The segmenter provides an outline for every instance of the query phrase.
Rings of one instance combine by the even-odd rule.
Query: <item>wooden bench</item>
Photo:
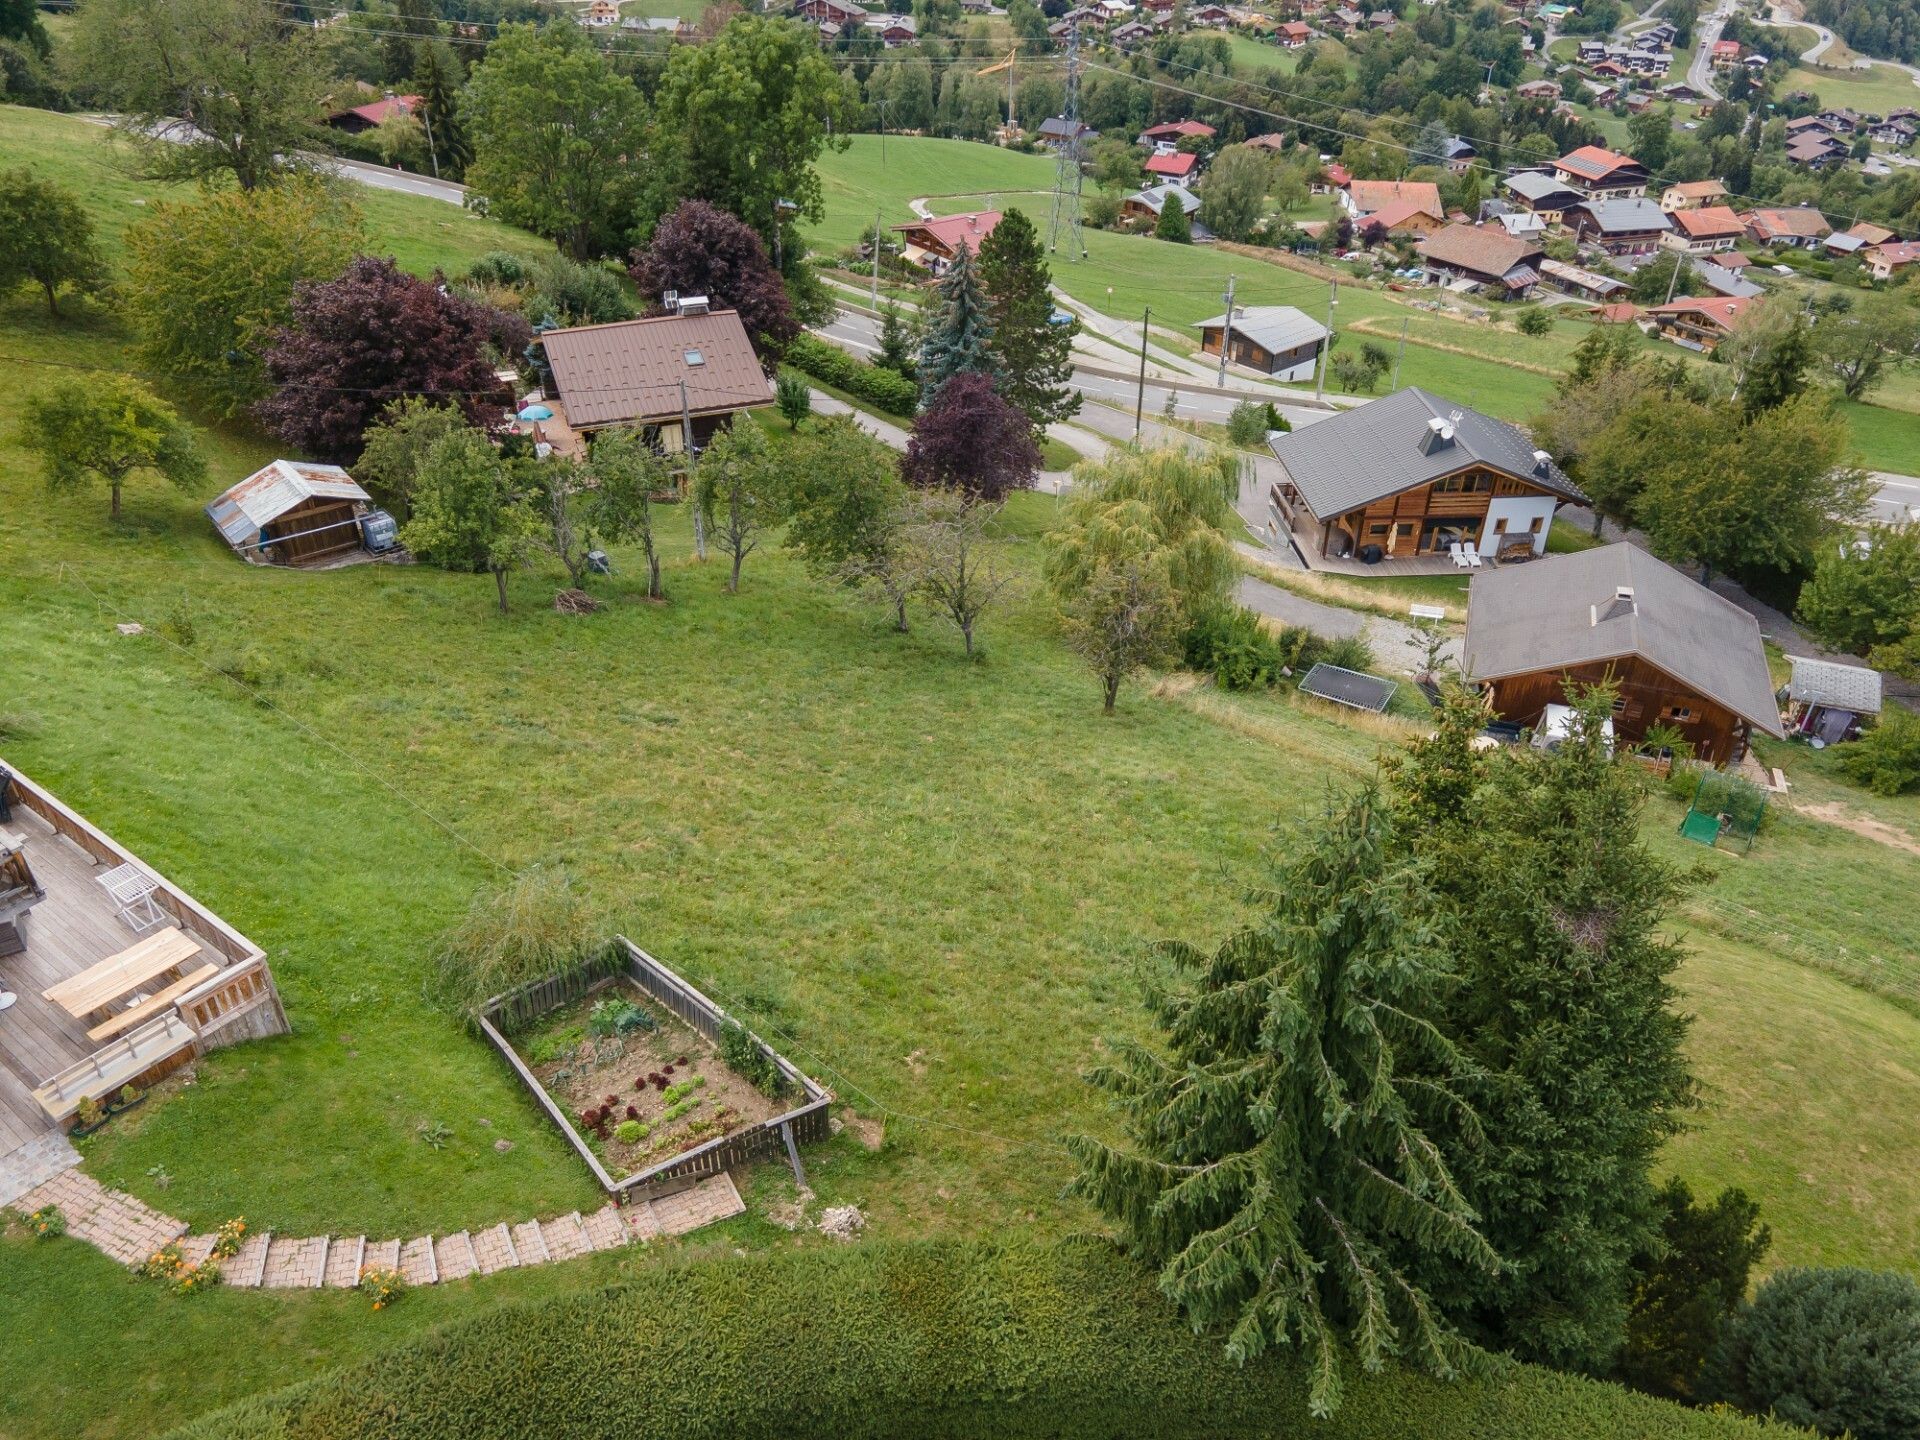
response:
[[[112,1038],[157,1016],[168,1009],[178,998],[218,973],[218,967],[208,963],[180,980],[175,981],[145,1000],[113,1016],[88,1031],[87,1036],[90,1041],[99,1041]]]
[[[1416,603],[1409,606],[1409,613],[1412,618],[1421,620],[1444,621],[1447,617],[1447,612],[1443,607]]]
[[[44,990],[42,995],[78,1019],[105,1010],[116,1001],[181,966],[201,952],[200,944],[175,927],[169,927],[146,937],[120,953]]]
[[[127,1034],[45,1082],[32,1093],[51,1120],[64,1121],[75,1115],[80,1099],[100,1100],[124,1087],[161,1062],[196,1044],[197,1034],[175,1011]]]

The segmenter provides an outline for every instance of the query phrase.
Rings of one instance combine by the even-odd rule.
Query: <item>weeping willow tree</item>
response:
[[[1073,1188],[1120,1222],[1134,1252],[1159,1267],[1159,1286],[1199,1327],[1226,1326],[1228,1354],[1245,1361],[1276,1345],[1299,1344],[1310,1368],[1310,1409],[1326,1417],[1340,1404],[1342,1350],[1349,1346],[1369,1371],[1397,1358],[1445,1378],[1481,1364],[1481,1354],[1457,1334],[1409,1273],[1425,1259],[1486,1273],[1499,1267],[1453,1177],[1449,1151],[1479,1142],[1478,1123],[1456,1089],[1469,1064],[1430,1020],[1446,977],[1434,964],[1429,902],[1417,869],[1395,854],[1382,801],[1370,788],[1331,812],[1301,842],[1261,901],[1264,917],[1208,954],[1181,943],[1163,946],[1181,976],[1149,1001],[1166,1038],[1165,1051],[1129,1044],[1091,1079],[1118,1098],[1129,1122],[1130,1149],[1083,1138],[1070,1142],[1082,1166]]]
[[[1115,563],[1151,551],[1159,553],[1185,616],[1190,620],[1225,601],[1239,570],[1226,532],[1235,522],[1233,505],[1238,475],[1236,459],[1224,449],[1201,453],[1180,444],[1145,450],[1114,450],[1105,460],[1078,465],[1056,529],[1049,534],[1045,576],[1058,598],[1069,601]]]

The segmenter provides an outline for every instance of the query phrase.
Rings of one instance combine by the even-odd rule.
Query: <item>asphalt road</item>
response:
[[[1711,81],[1711,54],[1714,44],[1720,37],[1731,8],[1727,5],[1721,5],[1709,14],[1700,18],[1695,27],[1695,50],[1686,79],[1688,84],[1708,99],[1718,100],[1723,97]]]

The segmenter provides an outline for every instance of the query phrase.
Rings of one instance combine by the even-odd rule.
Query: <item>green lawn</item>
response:
[[[1788,77],[1787,86],[1811,90],[1826,106],[1842,106],[1883,116],[1895,108],[1920,106],[1920,88],[1909,73],[1887,65],[1875,64],[1865,71],[1837,70],[1808,66],[1797,66]]]
[[[111,131],[70,116],[0,104],[0,168],[25,164],[72,189],[91,214],[110,263],[119,264],[124,231],[157,199],[190,197],[194,188],[188,185],[161,186],[130,177]],[[447,203],[350,184],[345,192],[364,218],[374,249],[397,259],[405,268],[423,273],[439,266],[456,273],[486,251],[504,248],[530,254],[552,250],[546,241]]]
[[[295,1034],[218,1053],[190,1087],[132,1114],[87,1145],[90,1170],[203,1227],[243,1213],[257,1229],[375,1235],[458,1228],[594,1204],[596,1192],[492,1053],[420,1000],[435,935],[505,866],[564,860],[613,925],[761,1026],[852,1106],[887,1123],[877,1154],[841,1135],[807,1161],[822,1201],[859,1203],[879,1235],[1066,1231],[1092,1218],[1062,1196],[1064,1134],[1110,1122],[1079,1075],[1112,1036],[1140,1035],[1145,941],[1171,934],[1208,942],[1232,925],[1276,825],[1312,813],[1335,784],[1369,775],[1384,730],[1265,697],[1129,690],[1116,717],[1102,718],[1094,684],[1065,651],[1035,583],[1038,542],[1056,502],[1023,495],[1005,513],[1001,556],[1025,587],[985,623],[979,663],[926,618],[906,637],[772,548],[750,557],[740,595],[723,593],[724,566],[695,562],[683,514],[666,523],[668,607],[642,604],[637,555],[617,548],[601,614],[564,618],[549,607],[562,573],[548,563],[512,578],[513,614],[494,614],[489,580],[416,566],[295,574],[245,567],[216,539],[199,507],[275,450],[258,434],[210,432],[211,474],[195,494],[137,485],[117,526],[98,495],[48,497],[26,456],[0,440],[0,750],[267,947]],[[1672,1159],[1701,1189],[1739,1182],[1771,1202],[1782,1257],[1918,1267],[1920,1107],[1909,1100],[1920,1017],[1859,986],[1905,997],[1913,980],[1920,859],[1838,826],[1783,814],[1745,860],[1685,845],[1670,801],[1648,813],[1654,844],[1714,871],[1685,992],[1702,1017],[1693,1048],[1714,1100]],[[10,1437],[139,1436],[242,1393],[354,1357],[402,1330],[604,1277],[604,1264],[661,1264],[654,1254],[452,1286],[375,1317],[345,1296],[230,1294],[176,1302],[68,1244],[0,1243],[0,1332],[9,1338],[0,1432]],[[1248,299],[1306,277],[1211,252],[1090,234],[1100,272],[1190,319],[1231,260]],[[26,295],[0,303],[0,355],[125,365],[125,335],[97,312],[54,326]],[[418,264],[459,262],[436,202],[394,197]],[[1472,401],[1476,375],[1529,373],[1412,344],[1436,389]],[[757,1217],[690,1241],[696,1253],[795,1243]],[[1795,1090],[1739,1084],[1757,1050],[1793,1065],[1818,1106],[1793,1108]],[[755,1212],[789,1182],[765,1166],[753,1175]],[[1803,1197],[1777,1157],[1803,1155],[1818,1177]],[[431,1120],[452,1128],[444,1151],[416,1138]]]

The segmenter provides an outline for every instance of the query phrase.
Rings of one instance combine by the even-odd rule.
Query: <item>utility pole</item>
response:
[[[1670,281],[1665,303],[1671,303],[1677,284],[1677,278],[1684,258],[1676,250],[1673,254],[1673,263],[1670,275]]]
[[[1333,331],[1334,309],[1337,304],[1337,279],[1330,281],[1330,290],[1326,329],[1328,333],[1322,347],[1316,381],[1315,401],[1321,401],[1324,396],[1326,372],[1335,337]]]
[[[1144,398],[1144,382],[1146,377],[1148,332],[1150,321],[1150,306],[1144,308],[1141,337],[1139,381],[1137,389],[1134,443],[1139,443],[1141,433]]]
[[[1236,276],[1230,272],[1228,288],[1223,297],[1226,308],[1218,373],[1217,388],[1225,388],[1232,333]]]
[[[871,307],[877,312],[879,307],[878,288],[880,265],[881,210],[877,207],[873,239]]]
[[[1070,22],[1067,46],[1067,65],[1063,119],[1068,133],[1059,151],[1049,225],[1048,251],[1056,251],[1062,220],[1068,226],[1071,259],[1078,261],[1087,257],[1081,219],[1084,178],[1081,161],[1082,140],[1080,118],[1080,60],[1078,20]]]
[[[1398,383],[1406,344],[1410,317],[1403,317],[1402,327],[1395,359],[1392,384],[1392,389],[1397,391],[1399,387]]]
[[[430,113],[423,104],[420,111],[423,124],[429,144],[430,159],[436,180],[440,178],[437,159],[437,149],[432,130]]]
[[[679,384],[681,406],[683,447],[686,459],[687,490],[689,502],[693,504],[693,524],[697,557],[702,563],[707,559],[705,532],[702,513],[693,493],[693,474],[695,459],[695,449],[686,382],[682,379]]]

